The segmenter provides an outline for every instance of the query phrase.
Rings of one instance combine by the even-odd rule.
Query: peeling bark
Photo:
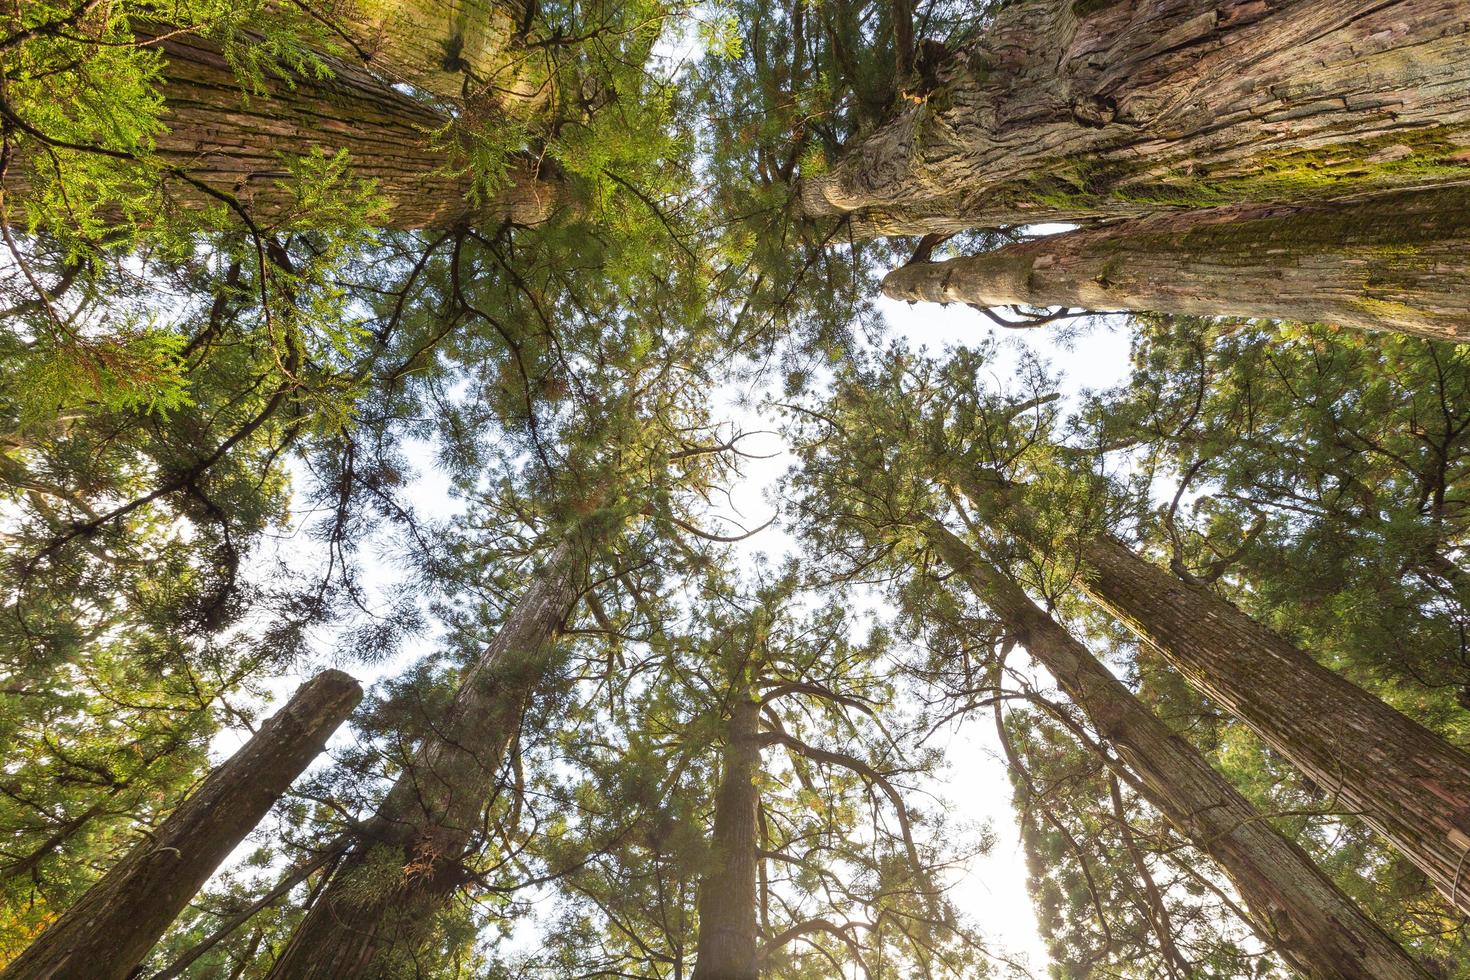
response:
[[[1281,954],[1296,971],[1313,980],[1387,980],[1393,978],[1427,980],[1430,976],[1321,872],[1302,849],[1285,838],[1194,749],[1156,717],[1088,650],[1035,604],[1006,575],[940,524],[929,524],[924,533],[931,546],[1007,628],[1012,638],[1051,673],[1061,688],[1138,777],[1150,800],[1186,838],[1214,859],[1247,903],[1258,935]]]
[[[433,737],[421,744],[360,839],[344,859],[268,974],[269,980],[390,980],[430,934],[435,915],[466,879],[463,865],[496,788],[501,761],[533,694],[547,677],[555,640],[578,599],[585,576],[585,543],[570,537],[552,551],[545,566],[506,617],[500,629],[465,675],[447,715],[436,723]]]
[[[1349,203],[1296,207],[1257,205],[1173,213],[1035,239],[976,256],[908,265],[892,271],[882,283],[885,295],[898,300],[965,303],[985,308],[1013,304],[1208,316],[1225,315],[1332,324],[1371,330],[1391,330],[1441,340],[1470,340],[1470,189],[1455,188],[1383,195]]]
[[[727,728],[723,770],[717,796],[711,855],[712,865],[701,878],[698,907],[699,917],[698,942],[693,980],[758,980],[756,899],[759,791],[755,781],[760,768],[759,705],[747,695],[733,702]]]
[[[233,756],[214,771],[184,803],[2,972],[3,980],[57,980],[86,977],[90,980],[125,980],[207,880],[321,750],[363,695],[356,681],[340,671],[326,671],[307,683]]]
[[[849,150],[830,172],[801,182],[802,209],[811,217],[848,215],[855,235],[914,234],[1033,223],[1141,216],[1159,209],[1326,200],[1382,189],[1436,186],[1470,178],[1470,15],[1459,0],[1120,0],[1101,4],[1037,0],[1005,6],[976,45],[943,65],[939,87],[921,104],[900,104],[893,119]]]

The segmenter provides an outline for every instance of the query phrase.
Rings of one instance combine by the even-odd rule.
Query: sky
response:
[[[988,853],[972,859],[951,878],[952,897],[960,911],[981,928],[992,950],[1028,967],[1037,977],[1045,976],[1047,960],[1027,888],[1025,862],[1011,800],[1011,786],[989,713],[936,732],[932,745],[943,749],[949,763],[941,779],[928,789],[948,806],[953,823],[987,825],[995,842]],[[1054,326],[1017,331],[998,327],[978,312],[962,305],[906,304],[880,298],[877,305],[888,326],[887,336],[937,354],[949,347],[974,345],[998,334],[1001,345],[990,365],[1001,383],[1008,368],[1029,351],[1048,363],[1060,380],[1064,403],[1076,404],[1082,392],[1110,387],[1126,381],[1129,365],[1129,335],[1122,325],[1105,323],[1065,333]],[[745,461],[740,481],[730,487],[730,516],[749,529],[765,523],[777,506],[778,482],[793,461],[779,435],[766,432],[742,442],[743,451],[766,458]],[[322,662],[349,671],[366,685],[394,674],[429,651],[432,636],[409,643],[400,655],[383,664],[366,665],[324,638]],[[423,514],[448,519],[457,510],[427,451],[419,457],[419,477],[411,486],[412,502]],[[779,556],[794,548],[794,540],[778,523],[735,547],[749,555]],[[726,417],[742,430],[775,430],[775,420],[737,404],[737,391],[728,392]],[[273,555],[312,563],[315,550],[299,533],[276,540]],[[322,663],[278,677],[269,687],[276,707]],[[212,747],[216,759],[223,759],[244,743],[248,731],[223,732]],[[396,573],[386,563],[366,568],[368,584],[388,585]],[[352,735],[344,728],[332,743],[343,746]],[[252,847],[246,841],[234,856],[240,858]],[[552,891],[543,892],[549,912]]]
[[[980,926],[995,948],[1027,964],[1037,976],[1045,976],[1047,960],[1027,888],[1025,862],[1011,800],[1011,785],[989,713],[940,731],[932,744],[943,749],[949,762],[944,781],[932,789],[950,805],[955,820],[988,824],[996,841],[988,854],[972,860],[954,881],[952,895],[959,909]],[[972,346],[998,334],[1002,349],[991,363],[998,379],[1028,351],[1043,359],[1061,377],[1063,401],[1075,406],[1084,391],[1109,388],[1127,380],[1131,336],[1121,323],[1102,323],[1064,338],[1057,326],[1020,330],[999,328],[977,311],[962,305],[908,304],[880,298],[877,305],[888,326],[888,335],[938,354],[948,347]],[[750,461],[743,468],[744,479],[731,488],[734,515],[746,527],[757,527],[766,521],[776,506],[777,481],[793,462],[777,434],[755,436],[741,444],[745,451],[770,458]],[[736,546],[752,553],[779,554],[795,545],[791,537],[779,524]],[[743,429],[775,429],[774,420],[732,407],[731,416]]]

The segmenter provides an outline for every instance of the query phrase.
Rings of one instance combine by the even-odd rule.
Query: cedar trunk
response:
[[[940,66],[938,87],[920,101],[900,101],[894,118],[848,151],[828,173],[803,181],[800,199],[808,216],[848,215],[856,235],[913,234],[1033,223],[1141,216],[1164,207],[1192,208],[1239,203],[1277,203],[1340,198],[1377,189],[1440,186],[1470,177],[1470,18],[1459,0],[1034,0],[1004,6],[977,44]]]
[[[1137,774],[1149,800],[1184,835],[1214,859],[1247,903],[1256,932],[1304,976],[1318,980],[1381,980],[1430,977],[1312,863],[1306,853],[1282,835],[1187,743],[1158,719],[1089,651],[1027,597],[1018,585],[946,528],[931,523],[925,533],[932,547],[1002,622],[1012,637],[1052,674],[1061,690],[1085,713],[1093,727],[1115,747],[1122,760]]]
[[[544,105],[552,93],[533,70],[545,75],[544,58],[536,58],[518,43],[537,13],[535,5],[516,0],[341,0],[327,14],[358,61],[376,74],[395,82],[407,83],[443,99],[489,106],[522,116]]]
[[[519,726],[524,709],[551,669],[554,642],[580,595],[585,569],[583,543],[569,537],[553,550],[546,565],[511,610],[493,640],[466,673],[447,715],[435,724],[433,737],[420,745],[359,842],[349,852],[267,976],[272,980],[388,980],[400,974],[430,933],[434,918],[466,878],[464,864],[495,790],[504,755]]]
[[[711,866],[701,878],[699,898],[699,931],[693,980],[758,980],[757,949],[757,869],[759,792],[756,781],[760,766],[760,747],[758,739],[759,705],[747,695],[736,700],[731,709],[724,752],[724,765],[716,802]]]
[[[544,221],[561,201],[557,182],[541,179],[535,164],[512,159],[505,185],[474,208],[468,200],[472,179],[448,147],[431,145],[433,135],[451,120],[433,107],[400,92],[365,69],[333,57],[318,55],[332,77],[321,79],[280,69],[285,77],[268,79],[263,93],[248,95],[216,43],[181,33],[157,43],[164,56],[160,85],[166,130],[156,138],[157,157],[213,190],[239,199],[259,225],[287,222],[301,212],[300,196],[282,159],[348,152],[351,178],[372,181],[385,207],[375,223],[395,230],[446,227],[465,220],[510,221],[528,225]],[[182,180],[166,181],[167,198],[186,207],[219,206],[218,199]]]
[[[1258,205],[1163,214],[1129,222],[1039,238],[986,254],[935,263],[916,263],[892,271],[883,282],[884,293],[892,299],[965,303],[985,307],[1014,304],[1196,315],[1233,315],[1400,331],[1439,340],[1470,340],[1470,193],[1464,187],[1374,196],[1350,203],[1294,207]]]
[[[1329,669],[1219,596],[1174,577],[1111,539],[1094,539],[1081,546],[1083,591],[1157,651],[1198,690],[1249,726],[1263,741],[1326,791],[1342,809],[1357,813],[1419,869],[1463,911],[1470,912],[1470,885],[1465,876],[1470,843],[1470,756]]]
[[[247,835],[323,747],[363,695],[359,684],[344,672],[325,671],[302,687],[240,750],[221,766],[143,843],[134,849],[0,974],[6,980],[122,980],[130,974],[219,865]]]

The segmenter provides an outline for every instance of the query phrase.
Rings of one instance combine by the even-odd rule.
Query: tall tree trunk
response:
[[[1462,910],[1470,913],[1470,885],[1464,879],[1470,853],[1470,756],[1319,663],[1276,632],[1260,624],[1217,595],[1178,579],[1112,539],[1098,538],[1082,545],[1082,590],[1156,650],[1198,690],[1249,726],[1263,741],[1388,840]]]
[[[1335,887],[1300,848],[1285,838],[1196,751],[1158,719],[1091,653],[1041,609],[1005,574],[942,525],[929,524],[924,531],[928,542],[1006,627],[1011,637],[1051,673],[1061,688],[1137,775],[1153,804],[1195,845],[1213,858],[1246,901],[1257,933],[1305,977],[1374,980],[1429,977],[1401,948]]]
[[[557,636],[579,597],[586,574],[586,542],[574,534],[557,546],[477,661],[467,671],[447,715],[434,726],[434,735],[420,745],[360,840],[347,855],[269,973],[270,980],[385,980],[397,977],[430,932],[434,918],[465,879],[463,865],[496,788],[499,769],[529,700],[547,677]]]
[[[1417,867],[1459,908],[1470,913],[1465,874],[1470,868],[1470,756],[1333,671],[1208,589],[1187,584],[1108,537],[1091,537],[1078,542],[1079,589],[1157,651],[1199,691],[1246,724],[1259,738],[1367,823]],[[955,481],[984,519],[1025,536],[1021,521],[1007,521],[1003,508],[1005,487],[989,494],[971,474]]]
[[[699,925],[694,980],[758,980],[757,949],[757,868],[759,791],[755,781],[760,768],[760,745],[758,735],[759,705],[748,693],[734,701],[728,723],[722,776],[716,800],[711,866],[701,878],[699,893]]]
[[[218,866],[255,826],[323,747],[363,695],[359,684],[345,673],[326,671],[301,687],[284,708],[273,715],[245,745],[219,768],[143,843],[135,848],[0,974],[6,980],[58,980],[84,977],[88,980],[122,980],[130,974]]]
[[[338,30],[357,61],[380,76],[395,82],[405,82],[441,98],[481,106],[489,105],[518,117],[544,106],[551,96],[545,56],[526,51],[519,42],[537,14],[537,4],[523,0],[339,0],[321,15]]]
[[[1015,304],[1197,315],[1233,315],[1401,331],[1440,340],[1470,340],[1470,190],[1460,187],[1376,196],[1351,203],[1292,207],[1261,205],[1162,214],[1125,223],[1043,237],[977,256],[900,267],[884,278],[883,292],[892,299],[965,303],[985,307]]]
[[[282,159],[347,150],[353,178],[373,181],[386,209],[380,224],[389,228],[410,229],[448,226],[464,220],[511,221],[528,225],[544,221],[560,201],[560,184],[541,179],[535,163],[513,158],[504,185],[475,208],[470,204],[471,176],[446,147],[432,145],[431,135],[449,124],[450,118],[429,105],[400,92],[366,70],[334,57],[320,56],[333,75],[327,80],[288,72],[286,79],[268,79],[266,94],[247,94],[216,44],[183,33],[158,42],[165,59],[160,87],[166,107],[162,122],[169,128],[156,139],[160,158],[210,188],[240,198],[257,222],[267,225],[290,219],[300,208],[298,190]],[[168,182],[168,192],[186,206],[218,205],[219,201],[179,180]]]
[[[1161,208],[1322,200],[1379,189],[1447,184],[1470,177],[1470,18],[1459,0],[1035,0],[1005,6],[972,49],[952,57],[939,72],[940,85],[922,103],[899,103],[896,116],[847,152],[827,173],[802,182],[802,206],[809,216],[850,215],[857,235],[912,234],[1056,221],[1138,216]]]

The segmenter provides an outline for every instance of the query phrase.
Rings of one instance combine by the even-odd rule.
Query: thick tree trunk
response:
[[[361,841],[349,852],[269,973],[270,980],[387,980],[411,969],[412,956],[430,932],[435,915],[464,881],[463,863],[495,792],[499,769],[530,698],[546,678],[556,638],[579,597],[585,575],[585,543],[573,536],[559,544],[477,661],[467,671],[447,715],[434,726],[434,737],[420,745],[408,767],[392,788]]]
[[[511,0],[339,0],[321,14],[341,32],[348,47],[364,67],[391,81],[407,83],[433,95],[458,102],[492,106],[520,117],[544,105],[551,95],[545,58],[521,48],[518,41],[536,15],[536,4]]]
[[[1186,583],[1109,539],[1094,539],[1083,544],[1081,588],[1157,651],[1198,690],[1242,721],[1266,743],[1326,791],[1342,809],[1357,812],[1463,910],[1470,913],[1470,756],[1316,661],[1274,631],[1258,623],[1218,595]]]
[[[1300,848],[1285,838],[1196,751],[1157,718],[1079,642],[1037,606],[1008,577],[944,527],[932,523],[925,532],[930,544],[1008,629],[1012,637],[1052,674],[1061,688],[1137,775],[1153,804],[1189,839],[1216,861],[1249,906],[1257,933],[1305,977],[1374,980],[1430,977],[1325,877]]]
[[[1418,868],[1460,909],[1470,912],[1465,873],[1470,870],[1470,756],[1326,667],[1216,594],[1178,579],[1111,538],[1093,537],[1078,542],[1079,589],[1157,651],[1199,691],[1246,724],[1263,741],[1377,831]],[[1006,487],[990,493],[969,473],[954,482],[987,522],[1024,534],[1005,514]]]
[[[892,299],[965,303],[985,307],[1013,304],[1197,315],[1234,315],[1399,331],[1441,340],[1470,340],[1470,189],[1456,188],[1380,195],[1349,203],[1294,207],[1258,205],[1163,214],[1123,223],[1039,238],[985,254],[935,263],[916,263],[894,270],[884,279],[883,292]]]
[[[724,765],[716,801],[711,868],[702,876],[699,894],[699,932],[693,980],[758,980],[757,949],[757,868],[759,791],[755,781],[760,767],[760,747],[758,737],[759,705],[747,695],[732,704],[724,753]]]
[[[1379,189],[1433,186],[1470,178],[1470,15],[1459,0],[1034,0],[1004,6],[979,42],[940,69],[940,85],[921,103],[900,103],[896,117],[848,151],[829,173],[803,181],[800,198],[808,216],[849,215],[857,235],[914,234],[1033,223],[1138,216],[1166,207],[1295,202],[1345,197]]]
[[[432,107],[394,89],[368,71],[338,59],[321,56],[333,74],[329,80],[290,74],[289,81],[270,79],[267,94],[247,96],[216,44],[184,34],[159,42],[165,58],[161,87],[168,131],[159,135],[156,148],[162,160],[215,190],[238,197],[259,224],[287,222],[301,208],[297,191],[282,158],[348,151],[352,178],[372,180],[386,207],[380,225],[401,230],[447,226],[466,220],[509,220],[528,225],[544,221],[559,202],[560,184],[540,179],[534,164],[513,160],[506,185],[475,209],[469,201],[471,178],[445,149],[431,146],[431,135],[450,120]],[[180,180],[169,181],[168,191],[186,206],[218,206],[219,201]]]
[[[224,859],[238,845],[314,758],[361,698],[361,688],[351,677],[338,671],[326,671],[307,683],[233,756],[216,770],[149,838],[130,853],[0,974],[6,980],[122,980],[128,976]]]

